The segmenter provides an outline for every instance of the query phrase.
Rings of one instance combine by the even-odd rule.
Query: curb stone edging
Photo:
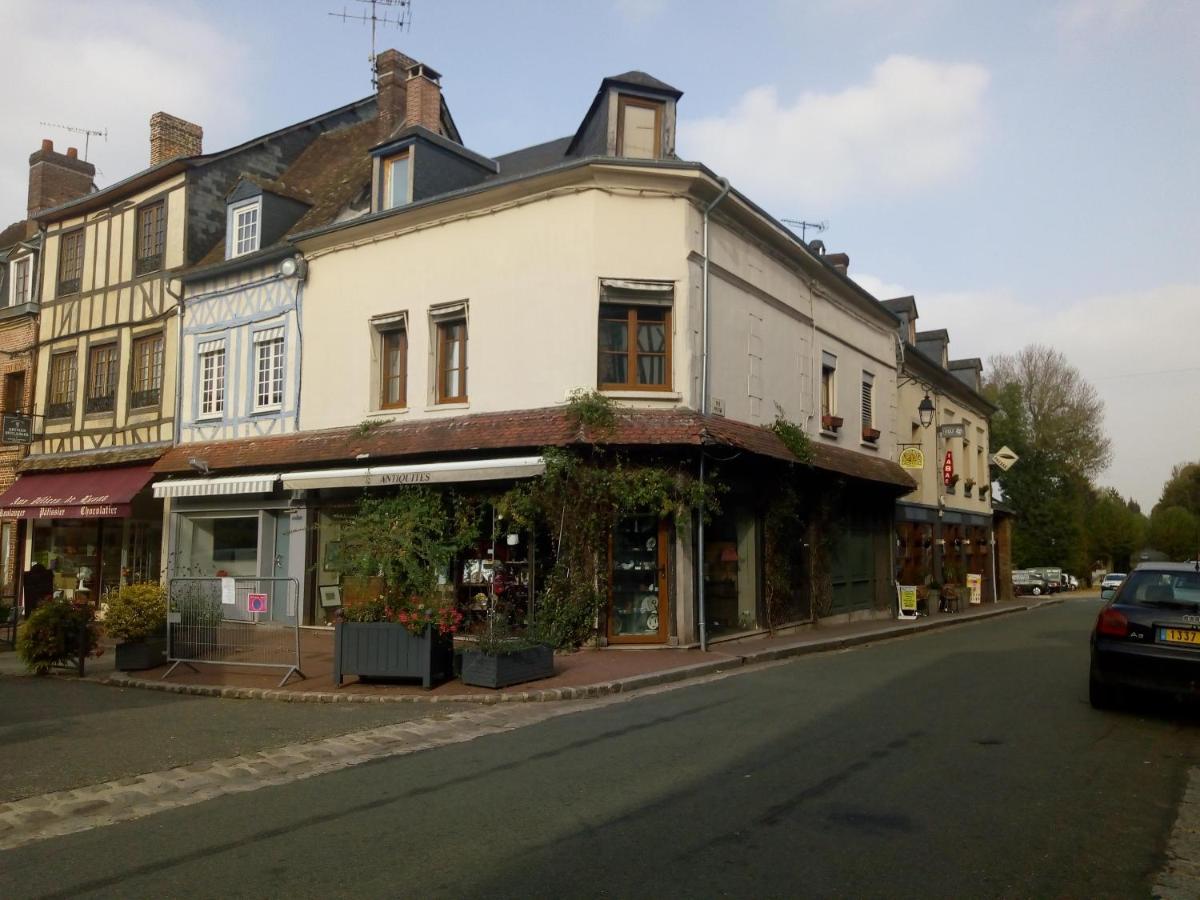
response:
[[[326,703],[470,703],[481,705],[587,699],[634,691],[653,686],[678,682],[772,661],[839,650],[1027,611],[1063,603],[1063,598],[1050,598],[1039,602],[980,612],[963,619],[946,618],[919,624],[898,625],[872,632],[772,648],[596,684],[516,692],[470,695],[418,695],[414,694],[382,695],[333,692],[310,692],[232,686],[194,685],[148,680],[117,673],[90,681],[111,686],[226,699]]]

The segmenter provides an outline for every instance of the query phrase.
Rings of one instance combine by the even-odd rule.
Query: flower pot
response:
[[[427,627],[421,635],[414,635],[402,624],[390,622],[354,622],[340,621],[335,624],[334,647],[334,682],[340,687],[344,675],[356,675],[362,678],[419,678],[426,689],[451,677],[453,659],[452,638]]]
[[[550,677],[554,675],[553,652],[549,646],[539,645],[511,653],[501,654],[487,654],[473,650],[465,651],[462,655],[461,677],[464,684],[496,689],[511,685]]]
[[[881,435],[880,430],[872,428],[864,428],[862,432],[862,437],[864,441],[873,443],[877,441]]]
[[[155,668],[165,663],[167,658],[166,636],[161,636],[137,641],[132,641],[117,644],[115,654],[115,667],[121,671],[137,671]]]
[[[843,418],[838,416],[824,415],[821,418],[822,429],[829,431],[836,432],[843,424]]]

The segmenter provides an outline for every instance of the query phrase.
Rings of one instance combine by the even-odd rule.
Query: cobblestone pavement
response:
[[[1166,900],[1193,900],[1200,895],[1200,768],[1194,768],[1189,771],[1187,786],[1167,845],[1167,863],[1156,877],[1152,896]]]
[[[480,706],[454,712],[436,713],[428,717],[211,761],[205,761],[0,804],[0,851],[52,837],[65,835],[147,816],[157,812],[199,803],[224,795],[242,793],[313,777],[371,761],[473,740],[477,737],[509,731],[557,717],[628,701],[635,698],[730,676],[725,672],[682,684],[665,685],[638,692],[550,704],[507,704]],[[755,670],[783,664],[772,663]]]

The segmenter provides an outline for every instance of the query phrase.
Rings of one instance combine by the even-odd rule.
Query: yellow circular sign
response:
[[[925,456],[922,449],[915,447],[907,447],[901,453],[899,457],[899,463],[902,468],[907,469],[923,469],[925,462]]]

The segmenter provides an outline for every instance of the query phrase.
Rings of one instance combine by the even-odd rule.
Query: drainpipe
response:
[[[730,182],[725,178],[720,178],[722,190],[703,210],[702,334],[702,354],[700,412],[703,417],[709,413],[709,215],[731,190]],[[704,570],[705,532],[703,509],[699,517],[697,538],[698,606],[700,645],[703,653],[707,650],[706,615],[706,599]],[[703,445],[700,450],[699,473],[699,483],[703,489],[706,472]]]

